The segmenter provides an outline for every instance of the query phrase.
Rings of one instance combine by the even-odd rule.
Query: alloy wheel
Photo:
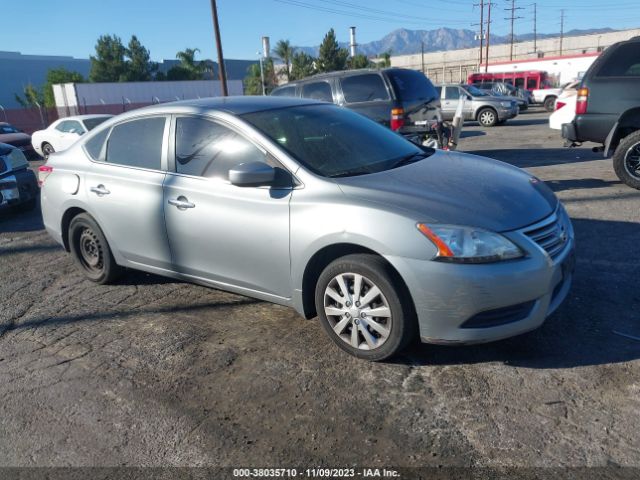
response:
[[[324,310],[330,325],[337,336],[352,347],[363,350],[370,350],[377,349],[386,342],[390,334],[392,326],[392,314],[387,300],[378,286],[365,276],[354,273],[342,273],[335,276],[326,287],[324,294]]]
[[[640,143],[637,143],[627,150],[625,155],[624,166],[626,171],[632,176],[636,178],[640,178]]]
[[[495,116],[493,112],[489,111],[486,111],[481,113],[480,118],[480,122],[484,125],[489,125],[493,124],[495,120]]]

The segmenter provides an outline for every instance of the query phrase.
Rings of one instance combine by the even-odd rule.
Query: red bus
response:
[[[530,90],[549,88],[552,86],[548,73],[546,71],[533,70],[529,71],[488,73],[474,73],[468,76],[468,84],[487,82],[505,82],[519,88],[524,88]]]

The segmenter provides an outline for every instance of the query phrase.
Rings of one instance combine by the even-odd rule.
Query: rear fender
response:
[[[604,147],[604,156],[607,157],[614,152],[621,139],[633,131],[640,130],[640,107],[628,110],[622,114],[617,122],[616,122],[607,136]]]

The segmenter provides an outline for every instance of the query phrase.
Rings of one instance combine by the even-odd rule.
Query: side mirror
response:
[[[269,185],[273,183],[275,179],[275,169],[267,164],[260,162],[249,162],[247,163],[242,163],[229,170],[229,180],[233,185],[240,186],[256,186]]]
[[[467,95],[467,100],[472,100],[473,99],[471,95]]]

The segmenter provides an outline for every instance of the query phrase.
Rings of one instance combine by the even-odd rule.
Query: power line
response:
[[[511,0],[511,7],[503,10],[507,11],[511,11],[511,16],[504,19],[506,20],[510,20],[511,24],[510,35],[510,61],[513,60],[513,56],[514,34],[514,21],[524,17],[516,16],[515,14],[516,10],[522,10],[524,7],[515,7],[515,0]]]

